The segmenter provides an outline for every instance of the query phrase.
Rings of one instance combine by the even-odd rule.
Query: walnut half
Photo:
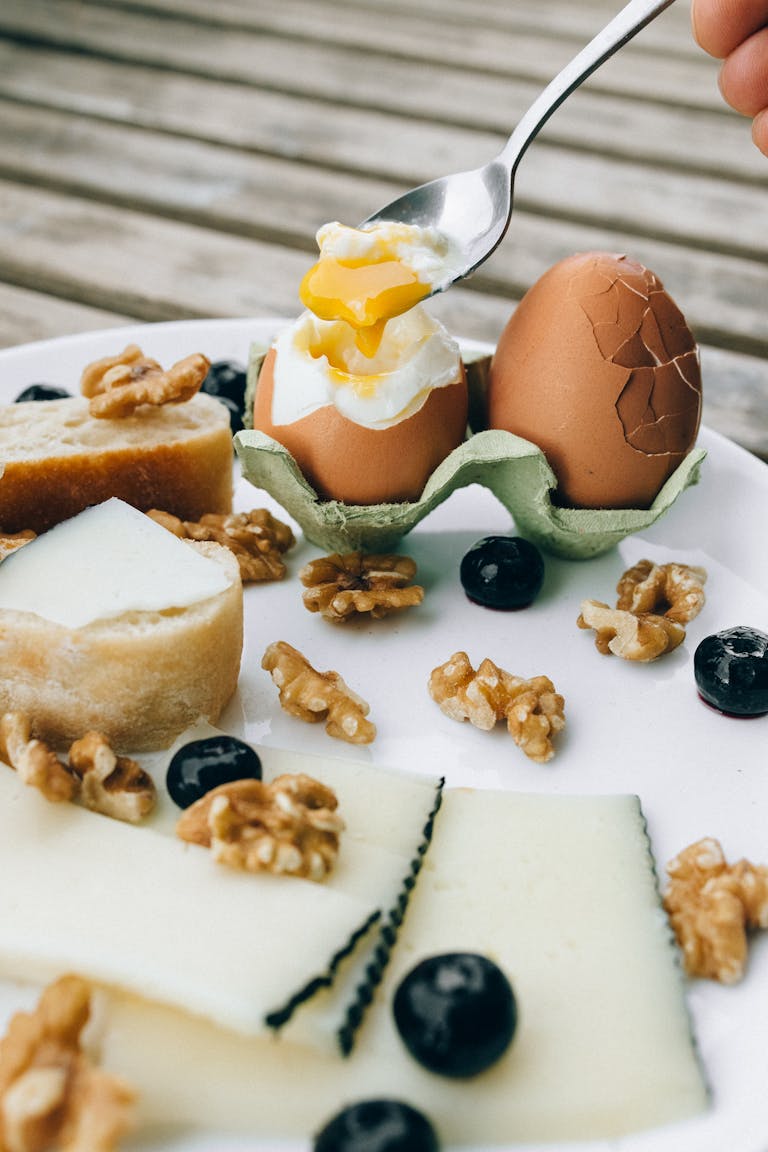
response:
[[[595,645],[603,655],[612,654],[631,661],[649,662],[679,646],[685,638],[685,629],[681,624],[666,617],[648,613],[637,615],[629,611],[614,608],[595,600],[584,600],[576,624],[583,629],[595,629]]]
[[[703,568],[672,562],[660,565],[644,558],[626,571],[619,580],[616,589],[618,596],[616,608],[638,614],[652,613],[681,624],[689,623],[701,610],[705,601],[704,585],[708,576]]]
[[[507,727],[515,742],[531,760],[541,763],[549,761],[555,753],[551,738],[565,726],[563,697],[557,693],[551,680],[545,675],[526,680],[506,672],[489,659],[484,659],[475,671],[466,653],[459,650],[445,663],[432,671],[428,685],[430,694],[447,716],[460,721],[466,721],[483,730],[491,730],[499,721],[506,721]]]
[[[643,559],[623,573],[617,585],[618,600],[615,609],[593,598],[583,601],[577,623],[578,627],[596,631],[595,645],[603,655],[614,655],[635,662],[649,662],[679,646],[685,638],[685,625],[699,613],[705,601],[704,586],[707,574],[703,568],[673,562],[662,565]]]
[[[154,809],[156,798],[155,783],[136,761],[124,756],[116,756],[105,737],[92,730],[70,747],[69,764],[80,783],[77,800],[86,807],[111,817],[133,823],[139,822]]]
[[[120,354],[95,361],[86,366],[81,376],[81,393],[89,399],[89,414],[96,418],[121,418],[129,416],[141,405],[161,405],[187,401],[198,392],[210,368],[210,361],[202,354],[192,354],[177,362],[165,371],[158,362],[146,356],[138,345],[128,345]]]
[[[12,1017],[6,1035],[0,1042],[0,1149],[4,1152],[46,1152],[55,1147],[71,1152],[114,1152],[122,1136],[132,1127],[132,1112],[135,1096],[128,1083],[93,1066],[81,1047],[80,1038],[91,1011],[91,988],[86,981],[75,975],[67,975],[45,988],[36,1009],[32,1013],[20,1012]]]
[[[416,564],[411,558],[394,554],[376,555],[356,551],[344,554],[335,553],[309,562],[298,573],[307,590],[303,594],[303,602],[307,609],[335,622],[344,621],[357,614],[369,614],[373,619],[381,618],[392,612],[420,604],[424,596],[424,588],[409,584],[416,572]]]
[[[336,811],[338,799],[332,790],[310,776],[302,774],[284,774],[269,783],[253,779],[239,780],[216,787],[187,809],[177,823],[177,833],[181,839],[209,847],[218,862],[251,872],[266,872],[304,877],[314,881],[322,881],[334,866],[339,850],[339,836],[345,824]]]
[[[0,758],[16,770],[26,784],[36,787],[51,802],[73,801],[108,816],[130,822],[138,822],[154,808],[157,790],[151,777],[133,760],[115,755],[105,737],[97,732],[90,732],[70,746],[68,765],[61,761],[54,750],[42,741],[32,737],[30,719],[21,712],[9,712],[0,716]]]
[[[691,976],[709,978],[728,984],[738,983],[745,971],[748,947],[747,930],[768,928],[768,865],[756,866],[745,860],[729,866],[719,842],[713,838],[705,838],[690,845],[668,864],[669,885],[664,895],[664,904],[683,955],[686,972]]]
[[[339,674],[334,671],[317,672],[300,652],[285,642],[279,641],[268,645],[262,660],[262,667],[271,674],[274,684],[278,687],[281,705],[285,711],[309,723],[324,722],[327,734],[355,744],[371,743],[375,737],[376,727],[367,718],[370,706],[349,688]]]
[[[293,532],[290,527],[271,515],[267,509],[254,509],[246,513],[204,514],[199,521],[184,521],[167,512],[154,509],[147,513],[156,522],[180,538],[201,541],[214,541],[228,548],[238,560],[242,582],[264,582],[281,580],[287,572],[281,555],[295,543]]]
[[[16,770],[25,784],[35,787],[51,802],[66,802],[74,799],[77,789],[77,779],[67,766],[60,761],[54,750],[42,741],[32,736],[30,720],[24,713],[10,712],[0,716],[0,758]]]

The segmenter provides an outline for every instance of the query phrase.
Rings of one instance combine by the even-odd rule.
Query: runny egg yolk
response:
[[[323,332],[321,336],[309,341],[306,346],[306,350],[312,358],[318,360],[325,356],[327,361],[329,378],[333,384],[351,387],[360,398],[370,398],[376,395],[379,384],[387,373],[359,373],[351,371],[348,364],[349,347],[341,332],[337,329]],[[380,336],[371,352],[366,352],[357,338],[360,334],[359,329],[355,334],[355,343],[364,356],[371,358],[375,353],[381,340]],[[387,321],[382,320],[381,325],[381,334]],[[370,328],[362,331],[370,332]]]
[[[383,243],[366,259],[342,259],[324,255],[303,278],[299,294],[304,306],[321,319],[346,321],[355,331],[355,343],[362,354],[368,357],[374,356],[382,339],[384,328],[389,319],[408,310],[430,294],[431,286],[419,279],[413,269],[396,257]]]

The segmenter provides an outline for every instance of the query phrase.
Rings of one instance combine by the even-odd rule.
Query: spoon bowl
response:
[[[523,116],[499,155],[482,167],[433,180],[407,192],[366,219],[361,227],[380,222],[396,222],[434,228],[448,241],[451,267],[445,278],[434,286],[431,294],[444,290],[452,283],[469,275],[492,254],[506,233],[512,214],[514,179],[517,167],[528,146],[552,114],[583,81],[675,0],[631,0],[609,23],[552,81]]]

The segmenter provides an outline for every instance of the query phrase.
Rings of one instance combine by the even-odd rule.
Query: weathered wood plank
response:
[[[759,456],[768,462],[768,361],[704,346],[701,351],[704,403],[703,418],[705,423]]]
[[[396,195],[401,185],[360,176],[353,179],[315,166],[298,165],[285,160],[50,110],[0,103],[0,174],[37,185],[73,191],[217,227],[312,250],[315,230],[325,221],[343,215],[353,224]],[[692,179],[666,170],[551,148],[533,148],[517,179],[516,204],[520,210],[684,244],[768,261],[768,233],[764,228],[765,194],[755,187],[710,179],[697,180],[695,197],[691,197]],[[424,158],[431,151],[431,128],[427,125],[413,155],[407,152],[402,139],[397,161],[403,181],[417,183],[424,176]],[[360,113],[360,136],[366,141],[373,136],[372,114]]]
[[[90,5],[83,0],[4,0],[0,15],[0,27],[6,34],[31,38],[42,43],[107,55],[111,58],[143,62],[171,70],[192,71],[212,77],[271,86],[281,90],[311,93],[342,105],[377,106],[386,94],[390,108],[417,116],[437,94],[443,117],[451,107],[459,113],[464,103],[464,89],[492,82],[503,88],[515,74],[542,88],[582,44],[520,32],[501,53],[491,36],[483,76],[443,62],[439,47],[426,59],[409,60],[379,52],[375,41],[362,48],[210,26],[202,35],[198,24],[173,18],[161,12],[134,12]],[[702,54],[690,58],[643,54],[636,65],[631,44],[621,55],[604,66],[587,83],[592,91],[711,110],[726,116],[716,85],[713,62]],[[437,25],[461,47],[465,36],[448,25]]]
[[[0,280],[150,321],[219,316],[294,316],[299,309],[298,284],[312,259],[305,253],[129,211],[102,204],[0,181]],[[512,307],[503,299],[457,287],[436,302],[435,310],[456,330],[472,339],[495,340]]]
[[[137,12],[161,12],[210,27],[221,27],[254,32],[267,31],[419,59],[425,58],[486,70],[507,71],[510,59],[519,60],[523,40],[534,35],[538,45],[544,36],[565,42],[571,56],[590,40],[621,6],[615,1],[598,5],[544,2],[534,5],[516,0],[499,5],[491,0],[477,0],[470,6],[463,0],[403,6],[370,2],[340,3],[336,0],[284,0],[278,5],[242,0],[218,0],[214,7],[208,0],[163,0],[162,6],[145,0],[89,0],[93,4]],[[633,43],[632,51],[699,58],[700,52],[691,34],[687,5],[678,4],[641,32]]]
[[[355,178],[284,159],[119,124],[109,123],[63,112],[0,102],[0,175],[32,185],[93,198],[276,243],[315,252],[314,235],[319,226],[346,209],[353,224],[396,195],[399,185],[362,176]]]
[[[298,307],[297,287],[310,258],[305,253],[75,198],[4,182],[0,187],[0,278],[129,314],[154,319],[204,315],[292,315]],[[472,318],[472,324],[457,323],[456,329],[471,337],[495,339],[498,317],[505,309],[505,298],[518,298],[552,263],[575,250],[596,248],[629,252],[658,272],[685,312],[700,340],[764,356],[768,348],[768,317],[764,309],[768,271],[762,263],[689,250],[653,240],[529,216],[519,212],[504,243],[467,287],[454,288],[437,304],[453,316]]]
[[[486,26],[504,29],[526,26],[557,36],[574,35],[586,40],[609,21],[622,6],[622,0],[581,0],[577,5],[570,0],[443,0],[418,0],[419,15],[451,20],[469,26],[479,20]],[[668,49],[671,26],[681,40],[690,28],[690,5],[687,0],[680,0],[643,31],[643,42],[654,41],[657,47]],[[403,16],[413,13],[416,6],[409,0],[340,0],[344,9],[366,9],[378,13],[379,17],[393,15]],[[164,4],[186,4],[189,0],[164,0]],[[317,0],[336,9],[337,0]],[[250,0],[225,0],[236,5],[248,4]]]
[[[0,348],[77,333],[116,326],[130,322],[130,318],[122,314],[80,304],[0,282]]]
[[[555,36],[575,36],[586,42],[622,7],[622,0],[550,0],[481,0],[480,5],[466,0],[418,0],[418,13],[440,20],[448,19],[471,27],[479,18],[486,27],[514,30],[524,26]],[[664,52],[686,50],[685,46],[690,40],[690,4],[685,0],[679,1],[644,30],[636,46]],[[411,13],[414,7],[410,0],[349,0],[354,8],[363,7],[389,19],[391,14],[405,15]],[[248,0],[234,0],[235,3],[248,3]],[[333,5],[336,0],[322,0]]]
[[[383,110],[331,109],[316,100],[251,87],[160,72],[139,66],[63,54],[0,41],[0,94],[22,102],[82,112],[107,119],[253,149],[295,159],[401,181],[403,185],[483,162],[494,155],[504,138],[507,126],[497,92],[462,106],[462,124],[449,127],[437,120],[406,118]],[[747,123],[698,111],[665,109],[633,102],[616,101],[582,90],[562,107],[533,146],[537,151],[554,146],[700,175],[747,181],[768,190],[768,171],[764,159],[750,143]],[[522,113],[536,91],[529,86],[512,86],[506,95],[517,105],[512,118]]]

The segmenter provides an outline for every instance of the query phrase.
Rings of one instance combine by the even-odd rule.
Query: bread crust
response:
[[[232,505],[232,441],[228,411],[216,398],[200,393],[184,404],[142,408],[128,418],[104,420],[88,416],[88,400],[79,397],[43,402],[28,402],[0,407],[0,527],[10,534],[30,528],[39,533],[95,504],[116,496],[144,512],[156,506],[184,519],[196,520],[208,512],[230,512]]]
[[[236,689],[243,641],[242,587],[237,562],[230,551],[213,542],[183,542],[222,565],[231,579],[226,590],[191,607],[160,612],[132,612],[113,620],[102,620],[78,629],[68,629],[28,612],[0,611],[0,711],[20,710],[31,716],[34,734],[58,748],[64,748],[92,728],[101,731],[118,751],[139,752],[167,747],[179,733],[202,716],[214,724]]]

